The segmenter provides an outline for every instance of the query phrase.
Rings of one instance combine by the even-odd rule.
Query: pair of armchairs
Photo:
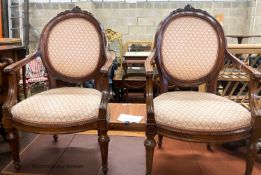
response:
[[[146,76],[146,98],[147,108],[146,139],[144,143],[146,150],[146,175],[152,174],[153,151],[156,145],[155,136],[159,135],[159,144],[161,145],[163,136],[188,141],[213,143],[218,142],[236,141],[242,139],[250,139],[245,175],[251,175],[256,153],[256,143],[260,137],[261,127],[260,111],[258,107],[258,99],[257,89],[261,74],[245,64],[228,52],[224,33],[220,24],[206,12],[199,10],[188,5],[183,9],[179,9],[170,13],[160,24],[156,34],[154,50],[145,62]],[[107,134],[108,128],[107,110],[108,98],[108,71],[112,62],[111,58],[106,49],[106,42],[103,31],[98,22],[90,13],[82,11],[77,7],[72,10],[61,13],[47,24],[42,33],[38,51],[22,60],[9,66],[4,71],[9,74],[9,93],[7,101],[3,107],[3,123],[8,132],[7,136],[13,155],[15,167],[20,169],[19,158],[19,136],[16,129],[44,134],[60,134],[78,132],[90,129],[97,129],[102,158],[102,169],[105,174],[108,170],[107,166],[109,138]],[[251,112],[234,102],[219,96],[215,95],[218,74],[222,67],[225,58],[231,60],[241,69],[247,72],[250,76],[250,100]],[[16,73],[23,66],[37,57],[41,57],[48,73],[50,90],[33,96],[21,102],[16,105],[17,88],[16,83]],[[203,83],[207,84],[208,93],[192,92],[167,92],[168,82],[181,86],[197,86]],[[56,88],[56,79],[71,83],[79,83],[89,79],[95,79],[95,89],[66,87]],[[153,69],[151,65],[155,60],[160,78],[160,95],[153,100],[153,85],[152,81]]]

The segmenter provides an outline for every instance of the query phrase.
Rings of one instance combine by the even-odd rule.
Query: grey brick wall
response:
[[[249,13],[250,24],[249,31],[250,34],[257,34],[261,35],[261,0],[256,0],[251,3],[251,13]],[[254,38],[249,41],[250,42],[257,43],[261,43],[261,38]]]
[[[41,32],[44,25],[58,13],[66,9],[70,9],[77,5],[83,9],[92,12],[94,16],[98,19],[105,28],[110,28],[123,34],[123,43],[129,40],[153,40],[159,22],[173,10],[184,7],[188,2],[183,2],[173,1],[175,2],[139,2],[135,3],[115,2],[89,2],[67,3],[30,3],[30,24]],[[223,26],[226,34],[261,34],[261,0],[257,0],[257,7],[255,1],[248,2],[244,1],[234,2],[189,2],[192,5],[196,8],[200,8],[207,11],[212,15],[224,14],[224,24]],[[228,43],[236,43],[236,39],[228,39]],[[37,43],[37,39],[31,37],[31,43]],[[261,42],[261,41],[255,38],[254,42]],[[247,40],[243,42],[248,42]]]

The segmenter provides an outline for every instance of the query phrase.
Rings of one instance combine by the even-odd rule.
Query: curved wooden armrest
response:
[[[260,132],[261,130],[261,111],[259,103],[259,96],[258,92],[259,86],[259,80],[252,78],[250,78],[249,87],[250,87],[249,92],[249,101],[250,109],[252,116],[252,123],[251,121],[252,126],[255,130],[255,132],[257,128]]]
[[[147,112],[147,116],[148,120],[150,118],[154,118],[154,112],[153,97],[153,84],[151,83],[147,83],[146,88],[146,102]]]
[[[104,65],[101,69],[101,73],[106,74],[107,74],[112,65],[113,59],[115,58],[112,58],[113,54],[114,53],[106,52],[106,55],[107,59]]]
[[[146,74],[153,74],[153,71],[152,62],[155,58],[155,55],[156,51],[154,48],[151,53],[147,58],[147,60],[146,58],[144,65],[145,63],[145,68]]]
[[[153,83],[152,79],[153,75],[153,70],[152,68],[152,73],[150,70],[146,71],[146,102],[147,118],[147,122],[146,120],[147,126],[151,124],[154,125],[156,125],[154,114],[154,110],[153,97]]]
[[[99,134],[106,134],[106,133],[108,130],[108,126],[109,118],[107,114],[108,114],[107,110],[108,104],[108,91],[102,91],[102,95],[99,109],[99,113],[97,125],[97,128],[99,128]]]
[[[4,69],[4,72],[8,74],[8,86],[9,84],[8,94],[5,102],[2,107],[3,119],[2,117],[3,124],[5,128],[11,128],[12,126],[12,121],[11,108],[16,104],[17,100],[17,92],[18,94],[17,85],[17,71],[23,67],[23,66],[39,56],[40,56],[39,52],[32,53],[34,54],[29,55],[23,59],[8,66]]]
[[[231,54],[226,50],[226,58],[232,61],[237,67],[238,68],[242,70],[246,73],[248,74],[255,79],[260,80],[261,80],[261,73],[259,71],[248,65],[233,55]]]
[[[236,57],[231,54],[227,51],[226,52],[226,58],[227,58],[234,63],[237,67],[238,68],[242,70],[246,73],[250,75],[249,90],[249,100],[250,110],[253,117],[252,120],[252,125],[253,127],[257,127],[261,129],[261,110],[259,104],[259,98],[258,100],[259,94],[258,96],[259,83],[261,79],[261,74],[259,71],[248,65]]]
[[[6,67],[4,70],[5,73],[14,74],[25,65],[34,59],[40,56],[40,52],[38,51],[34,52],[34,53],[27,56],[21,60],[14,63]]]
[[[146,109],[147,113],[146,126],[146,133],[149,134],[147,133],[153,134],[155,131],[154,126],[155,128],[156,124],[154,112],[153,95],[153,84],[151,78],[151,76],[149,75],[147,76],[146,93]]]
[[[109,97],[108,78],[108,74],[109,70],[110,69],[112,65],[113,60],[112,56],[113,58],[114,53],[106,52],[106,55],[107,59],[104,65],[101,69],[101,73],[103,74],[102,81],[102,91],[101,104],[100,102],[98,121],[99,128],[102,128],[102,130],[107,130],[107,124],[103,121],[107,120],[107,109]],[[107,76],[105,76],[106,74]]]
[[[145,63],[146,79],[146,101],[147,119],[147,126],[151,124],[154,125],[156,124],[154,116],[154,112],[153,97],[153,81],[152,83],[153,71],[152,62],[153,62],[155,58],[156,51],[157,50],[153,49],[150,55],[146,58],[144,65]]]

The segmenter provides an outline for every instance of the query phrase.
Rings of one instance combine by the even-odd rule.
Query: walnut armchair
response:
[[[98,129],[98,141],[100,146],[102,161],[102,169],[105,174],[107,172],[108,146],[110,140],[107,134],[108,126],[107,112],[108,96],[108,71],[112,63],[112,59],[106,49],[106,39],[102,28],[97,20],[88,11],[82,11],[78,6],[73,9],[63,12],[59,14],[48,23],[43,30],[40,41],[39,49],[34,53],[19,61],[9,66],[4,70],[8,75],[10,87],[7,101],[3,106],[3,123],[8,133],[7,138],[9,142],[13,157],[14,163],[16,169],[20,169],[19,152],[19,135],[17,130],[43,134],[51,134],[55,136],[54,139],[57,140],[57,134],[62,134],[79,132],[91,129]],[[16,82],[16,72],[31,61],[35,59],[40,56],[47,71],[50,90],[35,95],[16,104],[17,89]],[[75,87],[63,87],[57,88],[57,82],[61,81],[69,83],[82,83],[91,79],[95,79],[95,89]]]
[[[146,150],[146,174],[152,174],[153,155],[156,144],[155,137],[157,133],[160,137],[165,136],[170,138],[193,142],[214,143],[235,141],[242,139],[249,139],[250,143],[247,156],[245,175],[251,175],[256,155],[256,145],[258,140],[261,136],[261,115],[257,99],[258,95],[257,92],[259,80],[261,79],[261,74],[257,71],[230,54],[227,50],[227,46],[224,32],[220,24],[211,16],[206,12],[199,9],[195,9],[188,4],[184,9],[178,9],[170,13],[160,24],[157,31],[154,50],[145,62],[147,83],[146,87],[147,91],[146,96],[147,110],[146,133],[146,139],[144,143]],[[242,106],[230,100],[215,94],[218,75],[223,66],[225,58],[230,60],[239,68],[249,74],[250,78],[250,91],[249,95],[251,111],[250,112]],[[167,92],[168,81],[178,86],[188,87],[197,86],[204,83],[207,83],[207,92],[178,91],[172,92]],[[153,88],[152,79],[153,71],[151,63],[154,59],[159,72],[160,80],[160,95],[153,99]]]

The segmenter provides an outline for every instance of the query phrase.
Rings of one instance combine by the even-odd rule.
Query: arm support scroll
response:
[[[110,69],[112,65],[113,60],[112,55],[110,52],[106,52],[106,58],[107,58],[105,63],[103,67],[102,66],[100,73],[101,71],[102,77],[102,86],[101,91],[102,89],[102,94],[101,101],[99,109],[99,120],[107,120],[107,110],[109,94],[109,86],[108,88],[109,80],[108,82],[109,77],[108,74]]]
[[[108,73],[110,68],[111,68],[113,60],[112,55],[110,52],[106,52],[106,57],[107,57],[106,61],[104,65],[101,69],[101,73],[106,74]]]
[[[5,128],[11,128],[12,126],[12,120],[11,109],[17,102],[17,79],[17,73],[23,66],[39,56],[40,56],[39,52],[36,52],[31,55],[29,55],[23,59],[8,66],[4,69],[4,73],[8,76],[8,87],[9,85],[8,94],[6,100],[2,107],[3,118],[2,119],[4,127]]]
[[[246,73],[250,75],[250,77],[253,77],[255,79],[261,80],[261,73],[259,71],[248,65],[233,55],[231,54],[227,51],[226,52],[226,58],[234,63],[237,67],[238,68],[242,70]]]
[[[153,72],[152,61],[154,60],[155,56],[155,50],[152,51],[152,52],[147,58],[145,62],[146,78],[146,99],[147,117],[147,125],[149,124],[156,125],[155,119],[154,116],[153,96],[153,82],[152,80],[153,76]]]

